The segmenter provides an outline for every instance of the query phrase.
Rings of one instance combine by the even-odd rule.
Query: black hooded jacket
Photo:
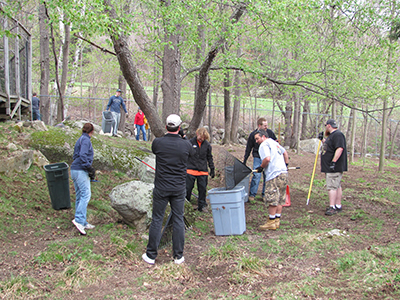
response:
[[[214,165],[212,153],[212,148],[209,142],[205,140],[202,143],[200,148],[197,141],[197,137],[193,137],[193,138],[189,140],[192,145],[194,151],[194,155],[190,156],[188,162],[187,169],[195,170],[199,171],[208,172],[208,166],[210,169],[214,169]],[[207,167],[207,163],[208,161],[208,165]]]

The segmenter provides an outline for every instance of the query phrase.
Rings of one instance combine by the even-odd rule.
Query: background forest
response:
[[[162,135],[164,130],[163,120],[171,113],[183,113],[183,105],[191,105],[190,112],[185,115],[190,135],[200,126],[209,122],[213,106],[222,105],[221,125],[225,130],[224,144],[234,142],[239,126],[251,129],[259,116],[267,116],[271,124],[280,121],[285,145],[294,148],[298,147],[300,139],[315,137],[328,117],[340,119],[341,129],[346,135],[351,153],[368,153],[368,139],[379,145],[381,171],[385,155],[393,156],[400,145],[397,135],[398,121],[398,72],[400,23],[398,1],[322,1],[304,0],[278,1],[250,0],[246,1],[172,0],[127,1],[99,0],[70,1],[54,0],[45,1],[19,0],[1,2],[1,14],[16,19],[33,34],[33,90],[41,94],[41,105],[44,121],[50,124],[50,100],[56,101],[56,121],[61,122],[67,109],[91,105],[91,99],[108,99],[118,87],[124,90],[125,98],[134,100],[141,107],[148,119],[155,137]],[[240,117],[242,108],[248,109],[249,118]],[[3,27],[2,35],[12,34]],[[100,103],[98,111],[104,109]]]

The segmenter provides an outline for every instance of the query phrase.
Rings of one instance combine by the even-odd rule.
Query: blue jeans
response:
[[[137,133],[136,136],[136,140],[139,140],[140,135],[140,131],[142,131],[143,135],[143,140],[146,141],[147,141],[146,136],[146,132],[144,123],[143,125],[138,125],[136,124]]]
[[[259,184],[261,179],[261,173],[253,173],[253,175],[250,186],[250,196],[255,197],[257,193]],[[261,166],[262,161],[261,158],[257,157],[253,157],[253,170],[260,166]],[[263,176],[263,182],[262,195],[266,194],[265,193],[265,187],[266,179],[265,172],[262,172]]]
[[[115,124],[113,132],[114,135],[117,135],[118,128],[120,121],[121,114],[116,112],[111,112],[115,121]]]
[[[32,112],[32,116],[33,120],[39,120],[39,121],[41,120],[40,111],[40,110],[33,109]]]
[[[154,188],[153,193],[153,204],[152,219],[149,231],[149,239],[146,252],[148,257],[152,259],[156,259],[158,252],[158,247],[161,239],[162,229],[162,224],[167,204],[170,203],[172,215],[173,227],[172,241],[173,243],[173,258],[180,259],[183,255],[185,236],[184,210],[184,206],[186,191],[184,190],[174,192],[170,191],[162,191]]]
[[[75,211],[75,221],[80,224],[84,226],[88,223],[86,219],[87,209],[88,204],[91,197],[91,192],[90,179],[87,172],[83,170],[71,170],[71,177],[73,181],[75,189],[76,194]]]

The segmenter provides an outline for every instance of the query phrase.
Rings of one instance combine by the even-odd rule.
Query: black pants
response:
[[[173,223],[173,235],[172,239],[173,245],[173,258],[180,259],[183,255],[185,236],[184,209],[185,195],[185,191],[183,190],[175,192],[167,191],[161,191],[155,188],[153,189],[153,203],[152,220],[149,231],[149,239],[146,253],[149,258],[154,259],[157,257],[159,243],[161,238],[162,224],[167,204],[170,203]]]
[[[206,199],[206,190],[208,182],[208,175],[195,176],[188,174],[187,173],[186,180],[186,198],[190,201],[192,190],[194,186],[195,181],[197,178],[197,186],[199,195],[198,196],[198,210],[200,210],[206,206],[207,206]]]

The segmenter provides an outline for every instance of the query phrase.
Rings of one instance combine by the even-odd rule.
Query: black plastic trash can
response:
[[[63,209],[67,209],[71,208],[70,196],[69,181],[69,167],[67,163],[63,162],[61,163],[57,163],[46,165],[44,167],[46,174],[47,183],[52,204],[53,209],[58,210]]]
[[[115,121],[111,112],[112,111],[103,111],[102,116],[102,129],[104,133],[112,133],[115,123]]]

